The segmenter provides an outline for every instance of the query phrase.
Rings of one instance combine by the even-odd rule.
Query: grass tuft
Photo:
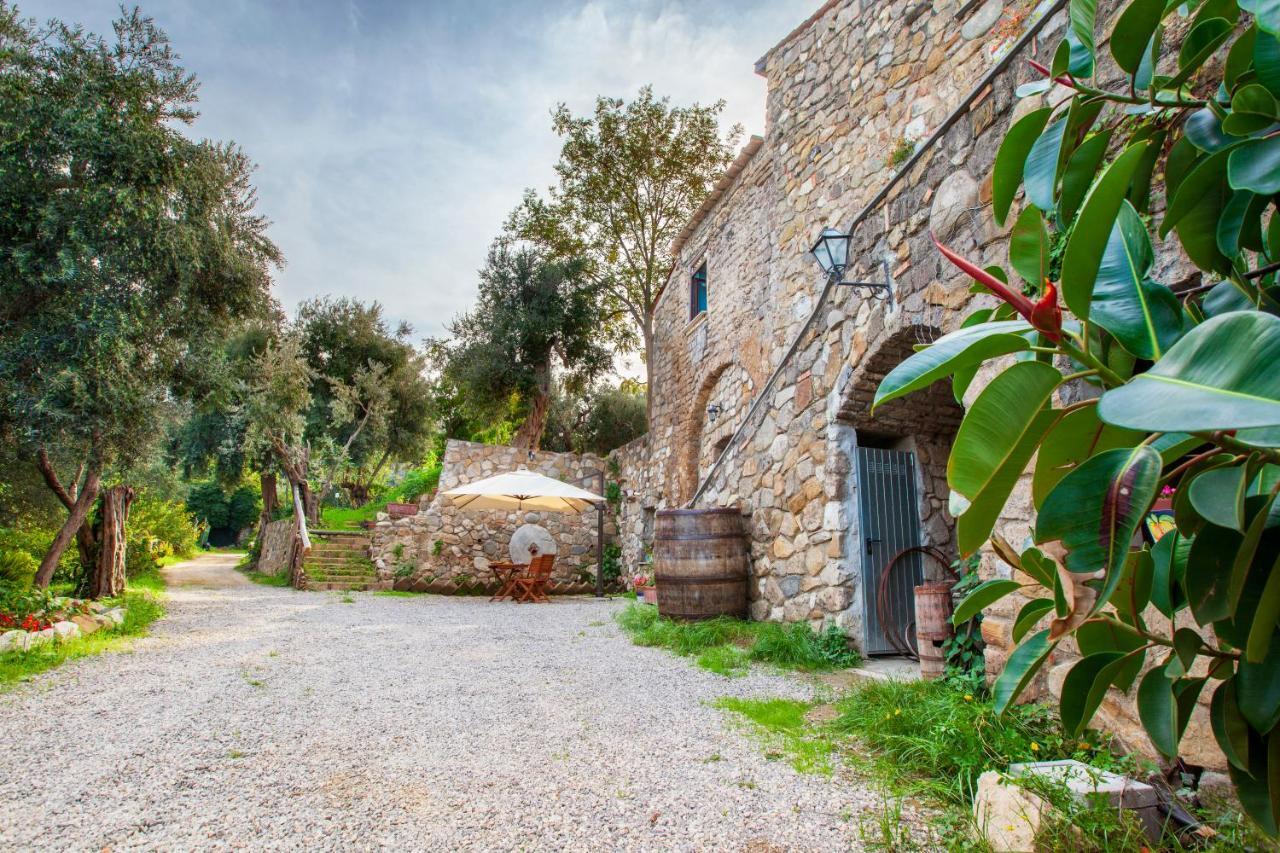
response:
[[[717,707],[740,715],[751,723],[757,736],[764,742],[767,758],[786,758],[797,772],[830,775],[832,771],[831,756],[835,748],[832,740],[825,732],[807,727],[805,716],[813,703],[786,699],[749,699],[726,697],[716,703]]]
[[[860,665],[861,659],[837,626],[830,624],[822,633],[815,633],[807,623],[782,624],[753,622],[723,617],[689,623],[676,622],[659,616],[656,607],[633,603],[616,615],[617,621],[637,645],[666,648],[682,656],[694,656],[699,667],[728,676],[743,674],[749,662],[767,663],[788,669],[804,671],[829,671]]]
[[[257,584],[275,587],[290,587],[290,582],[289,577],[287,573],[274,574],[267,574],[251,570],[247,570],[241,569],[242,573],[252,581]]]
[[[393,597],[412,598],[420,596],[425,593],[422,593],[404,590],[378,590],[374,592],[375,595],[387,597]]]

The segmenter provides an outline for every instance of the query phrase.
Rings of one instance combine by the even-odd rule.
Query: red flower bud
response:
[[[1044,290],[1043,295],[1039,301],[1035,303],[1031,310],[1029,319],[1033,326],[1051,340],[1056,342],[1061,339],[1062,319],[1062,311],[1057,302],[1057,293],[1056,288],[1052,282],[1046,279],[1044,283]]]

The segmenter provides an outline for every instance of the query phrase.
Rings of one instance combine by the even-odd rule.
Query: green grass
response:
[[[836,701],[839,716],[830,724],[834,733],[855,738],[870,757],[870,770],[901,793],[923,794],[963,808],[971,806],[978,776],[987,769],[1005,769],[1010,763],[1073,758],[1101,768],[1123,773],[1134,769],[1110,755],[1106,738],[1092,731],[1079,738],[1070,738],[1063,732],[1052,709],[1036,704],[1015,706],[1000,716],[989,699],[964,693],[940,681],[885,681],[870,681]]]
[[[360,528],[360,523],[366,521],[375,521],[378,513],[385,512],[387,501],[371,502],[360,508],[330,507],[322,507],[319,529],[326,530],[354,530]]]
[[[374,592],[375,595],[387,597],[413,598],[425,594],[417,592],[391,589],[393,590],[378,590]]]
[[[727,697],[716,702],[717,707],[738,714],[751,723],[753,732],[765,745],[766,758],[785,758],[797,772],[830,775],[832,771],[831,757],[834,750],[833,740],[826,732],[816,727],[808,727],[805,715],[813,707],[813,703],[784,699],[747,699]]]
[[[121,602],[127,607],[123,624],[113,628],[103,628],[91,634],[81,636],[64,643],[52,642],[27,651],[12,651],[0,655],[0,689],[5,689],[68,661],[107,652],[127,649],[133,638],[147,635],[151,624],[164,615],[163,595],[164,583],[158,573],[148,573],[130,579],[128,588]]]
[[[289,578],[287,573],[273,574],[267,574],[251,570],[240,569],[243,574],[255,583],[268,586],[279,587],[289,587],[290,583]]]
[[[683,656],[694,656],[699,667],[728,676],[745,673],[749,662],[766,663],[787,669],[803,671],[827,671],[857,666],[862,660],[837,627],[831,624],[823,633],[815,633],[806,622],[787,625],[768,622],[751,622],[724,617],[689,623],[678,622],[658,616],[657,607],[633,603],[616,615],[617,621],[637,645],[663,647]]]

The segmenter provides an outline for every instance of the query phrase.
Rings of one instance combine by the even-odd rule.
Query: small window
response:
[[[692,276],[690,288],[690,313],[691,319],[707,311],[707,267],[705,261]]]

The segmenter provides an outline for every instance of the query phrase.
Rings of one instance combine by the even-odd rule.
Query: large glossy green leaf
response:
[[[1018,188],[1022,182],[1024,167],[1031,149],[1043,130],[1052,112],[1051,108],[1046,107],[1029,113],[1012,126],[1001,143],[993,165],[993,210],[997,223],[1003,225]]]
[[[970,502],[957,519],[957,540],[962,553],[972,553],[986,541],[1018,478],[1027,465],[1036,447],[1057,415],[1047,406],[1062,377],[1056,369],[1044,362],[1028,361],[1015,364],[996,377],[981,393],[967,412],[957,433],[948,462],[948,482],[953,492]]]
[[[1125,563],[1123,576],[1112,597],[1112,604],[1120,618],[1127,624],[1137,627],[1144,625],[1143,613],[1150,602],[1154,578],[1154,562],[1150,551],[1146,549],[1131,552]]]
[[[1078,76],[1091,76],[1096,56],[1096,45],[1094,33],[1097,13],[1097,0],[1071,0],[1069,8],[1070,29],[1077,42],[1088,55],[1087,70],[1073,64],[1072,72]]]
[[[960,603],[953,614],[952,621],[953,625],[960,625],[977,615],[992,604],[1022,587],[1014,580],[992,579],[981,584],[970,592]]]
[[[1167,0],[1134,0],[1125,9],[1116,23],[1110,42],[1110,49],[1119,67],[1132,75],[1136,74],[1142,62],[1145,50],[1162,19]]]
[[[1127,200],[1123,200],[1103,254],[1093,289],[1090,317],[1114,336],[1126,350],[1138,358],[1156,360],[1181,336],[1183,329],[1183,313],[1181,304],[1169,288],[1148,278],[1154,263],[1154,253],[1148,232],[1138,213]]]
[[[1036,523],[1034,540],[1038,543],[1060,541],[1067,548],[1066,569],[1078,573],[1106,572],[1094,612],[1105,604],[1121,579],[1130,543],[1155,495],[1161,467],[1160,455],[1147,445],[1134,448],[1111,450],[1095,455],[1063,478],[1043,502]]]
[[[1254,562],[1259,556],[1263,538],[1273,517],[1272,512],[1276,497],[1274,493],[1250,497],[1245,500],[1249,522],[1243,540],[1234,557],[1231,570],[1228,593],[1229,602],[1232,612],[1237,612],[1251,572],[1255,569]],[[1272,588],[1269,580],[1259,602],[1258,609],[1260,614],[1277,606],[1280,602],[1268,602],[1268,593],[1280,593],[1280,587]],[[1259,653],[1255,649],[1255,661]],[[1265,551],[1261,551],[1265,560]]]
[[[1124,653],[1119,651],[1103,651],[1085,656],[1073,666],[1064,679],[1060,700],[1060,717],[1065,731],[1073,737],[1078,735],[1096,711],[1111,684],[1117,667],[1123,663]]]
[[[1055,209],[1055,191],[1057,172],[1061,158],[1064,137],[1068,122],[1065,116],[1048,125],[1035,141],[1028,152],[1023,171],[1023,179],[1027,200],[1046,214],[1052,213]]]
[[[1014,643],[1018,643],[1041,619],[1054,609],[1054,604],[1051,599],[1043,598],[1035,598],[1026,602],[1020,610],[1013,625],[1011,636]]]
[[[1056,581],[1058,573],[1057,564],[1039,549],[1034,547],[1029,547],[1020,554],[1021,570],[1044,588],[1049,589],[1053,587]]]
[[[1042,287],[1049,273],[1050,242],[1041,211],[1029,206],[1023,210],[1016,221],[1010,234],[1009,251],[1010,264],[1021,278],[1038,289]]]
[[[1273,634],[1270,640],[1268,653],[1261,662],[1241,661],[1237,672],[1235,689],[1237,704],[1241,713],[1252,728],[1260,732],[1270,732],[1280,721],[1280,635]]]
[[[1233,258],[1239,253],[1241,235],[1246,227],[1246,219],[1250,214],[1257,196],[1252,192],[1242,190],[1232,193],[1223,209],[1216,232],[1217,246],[1222,255]],[[1256,217],[1261,211],[1252,214]]]
[[[1253,49],[1253,65],[1259,82],[1263,85],[1276,97],[1280,97],[1280,40],[1274,35],[1261,32],[1257,34]]]
[[[1246,647],[1246,660],[1253,664],[1261,664],[1271,649],[1277,629],[1280,625],[1280,558],[1271,567],[1256,610],[1254,613]]]
[[[1060,285],[1064,301],[1074,314],[1083,321],[1089,319],[1094,284],[1113,224],[1128,192],[1133,173],[1144,155],[1147,143],[1138,143],[1129,147],[1104,170],[1087,195],[1066,246],[1063,257]]]
[[[1075,638],[1081,655],[1089,656],[1107,651],[1117,651],[1127,654],[1133,652],[1110,675],[1110,682],[1123,691],[1127,691],[1140,671],[1146,655],[1136,653],[1146,645],[1146,640],[1132,628],[1109,619],[1094,618],[1083,623],[1076,629]]]
[[[1164,88],[1175,91],[1185,84],[1230,37],[1233,31],[1233,24],[1224,18],[1210,18],[1201,21],[1194,26],[1184,39],[1179,50],[1179,73],[1166,83]]]
[[[1033,502],[1037,508],[1061,479],[1095,453],[1117,448],[1135,446],[1147,435],[1143,432],[1121,429],[1103,423],[1097,418],[1096,406],[1090,405],[1066,413],[1046,436],[1037,455],[1032,484]]]
[[[1174,692],[1174,680],[1166,675],[1164,667],[1155,667],[1143,677],[1137,696],[1137,705],[1140,719],[1152,743],[1160,754],[1169,759],[1176,757],[1181,734]]]
[[[965,367],[975,366],[991,358],[1027,349],[1032,345],[1026,336],[1033,329],[1028,323],[1020,320],[985,323],[961,328],[944,336],[899,364],[881,382],[876,391],[873,408],[927,386]]]
[[[1248,469],[1242,465],[1228,467],[1220,467],[1201,473],[1190,482],[1190,499],[1195,510],[1206,520],[1213,524],[1244,532],[1244,503],[1248,481]]]
[[[1192,541],[1175,530],[1165,534],[1152,546],[1153,575],[1151,602],[1164,616],[1171,618],[1188,603],[1182,585]]]
[[[1280,0],[1239,0],[1238,4],[1240,8],[1254,15],[1260,28],[1264,31],[1280,37]]]
[[[1229,618],[1232,613],[1229,592],[1233,558],[1243,539],[1240,533],[1229,528],[1207,523],[1197,534],[1192,543],[1185,570],[1184,583],[1191,608],[1198,624],[1206,624]]]
[[[1265,736],[1255,733],[1251,735],[1250,762],[1247,772],[1233,765],[1228,765],[1228,773],[1244,811],[1265,833],[1273,838],[1280,834],[1280,730]]]
[[[1065,222],[1073,219],[1081,203],[1085,197],[1104,158],[1112,136],[1111,130],[1105,130],[1088,137],[1069,157],[1063,175],[1058,207],[1060,220]]]
[[[1218,743],[1229,763],[1240,768],[1248,768],[1250,750],[1248,724],[1239,710],[1235,694],[1236,678],[1229,678],[1219,685],[1212,698],[1210,709],[1211,725]]]
[[[1229,159],[1228,177],[1231,188],[1239,190],[1243,189],[1267,196],[1280,192],[1280,136],[1252,141],[1242,146],[1232,149]]]
[[[1274,368],[1280,361],[1280,318],[1260,312],[1240,312],[1214,317],[1190,330],[1148,371],[1135,377],[1128,383],[1105,393],[1098,404],[1099,419],[1117,426],[1156,432],[1195,432],[1280,425],[1280,371]]]
[[[998,713],[1004,713],[1022,692],[1041,667],[1056,644],[1050,640],[1048,628],[1031,636],[1013,650],[1000,674],[993,685],[993,695],[995,707]]]
[[[1248,28],[1241,36],[1234,41],[1229,51],[1224,65],[1223,82],[1225,89],[1229,92],[1235,89],[1241,77],[1250,71],[1253,65],[1258,29],[1254,24]]]
[[[1214,193],[1220,194],[1226,178],[1226,173],[1230,152],[1241,143],[1236,141],[1230,145],[1196,160],[1178,184],[1176,190],[1170,187],[1171,199],[1158,233],[1163,238],[1184,218],[1198,207],[1207,194]]]

